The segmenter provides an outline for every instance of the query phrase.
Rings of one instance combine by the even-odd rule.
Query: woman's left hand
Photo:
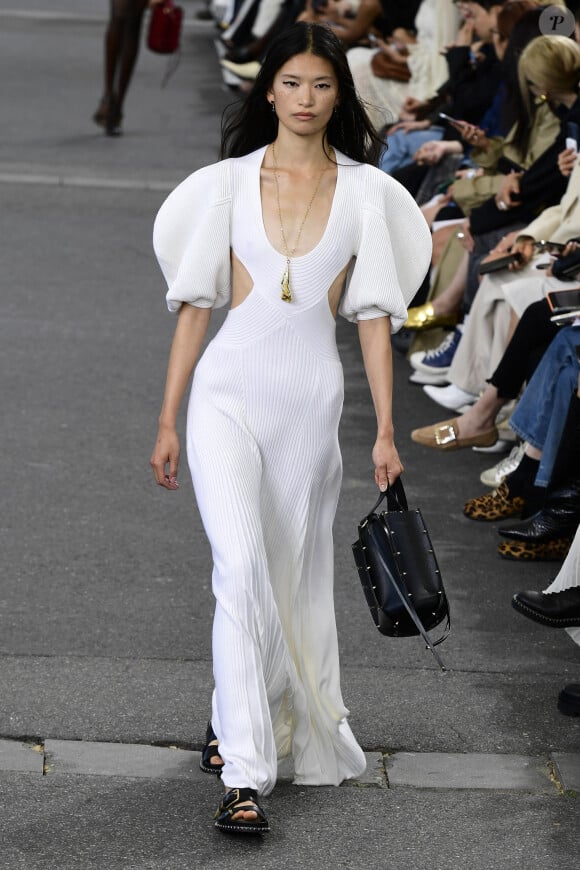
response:
[[[388,484],[392,485],[396,479],[400,476],[404,469],[393,441],[392,438],[384,438],[378,437],[375,443],[372,453],[372,457],[375,468],[375,482],[381,491],[385,491]]]

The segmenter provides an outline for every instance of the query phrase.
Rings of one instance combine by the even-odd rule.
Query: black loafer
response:
[[[558,699],[558,710],[565,715],[574,716],[580,716],[580,684],[568,684],[560,691]]]
[[[518,611],[532,620],[551,627],[563,628],[580,626],[580,587],[574,587],[563,591],[547,594],[534,591],[525,591],[517,593],[512,599],[512,606]]]

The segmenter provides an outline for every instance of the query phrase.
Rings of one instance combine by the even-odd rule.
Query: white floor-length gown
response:
[[[213,631],[214,690],[212,720],[225,764],[222,778],[227,787],[251,787],[266,795],[275,785],[278,759],[292,753],[297,784],[337,784],[362,773],[366,760],[349,727],[340,688],[338,647],[333,602],[333,524],[341,479],[338,427],[343,403],[343,375],[335,338],[335,322],[328,304],[328,290],[339,273],[356,256],[340,309],[349,320],[389,315],[395,328],[405,320],[406,304],[420,284],[430,258],[430,237],[425,221],[407,191],[382,172],[337,153],[338,175],[331,213],[322,239],[309,254],[291,259],[292,303],[282,302],[280,284],[286,258],[269,243],[262,219],[259,173],[266,148],[245,157],[227,160],[195,173],[170,195],[157,217],[154,238],[156,252],[169,286],[168,305],[174,311],[184,302],[206,307],[224,304],[229,300],[230,248],[255,282],[248,297],[230,312],[196,367],[188,411],[187,450],[196,496],[212,550],[216,607]]]

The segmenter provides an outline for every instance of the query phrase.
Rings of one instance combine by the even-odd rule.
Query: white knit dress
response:
[[[337,153],[338,177],[330,218],[322,239],[310,253],[291,260],[292,303],[282,302],[280,283],[286,260],[267,239],[261,211],[260,172],[265,147],[245,157],[228,160],[195,173],[174,191],[159,211],[154,234],[155,249],[169,286],[168,306],[175,311],[185,302],[207,308],[228,302],[230,247],[255,281],[249,296],[228,315],[196,367],[188,411],[187,450],[196,496],[213,555],[213,588],[216,604],[213,632],[214,690],[212,720],[224,761],[223,782],[230,787],[250,787],[265,795],[275,786],[278,758],[293,755],[296,784],[331,785],[362,774],[365,757],[350,729],[340,689],[338,648],[333,602],[333,525],[342,474],[337,431],[343,402],[343,377],[327,293],[337,275],[356,256],[340,310],[350,320],[390,315],[396,327],[405,319],[407,302],[419,286],[430,257],[430,238],[426,223],[408,193],[385,174]]]

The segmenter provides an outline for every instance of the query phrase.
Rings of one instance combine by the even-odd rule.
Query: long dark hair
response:
[[[278,132],[278,120],[267,98],[267,94],[279,69],[294,56],[305,53],[310,53],[330,62],[337,78],[340,101],[326,128],[324,145],[332,146],[358,162],[376,164],[383,146],[356,92],[351,72],[341,43],[328,27],[315,24],[298,22],[279,34],[272,42],[253,86],[243,102],[226,108],[222,121],[221,158],[243,156],[275,140]]]

